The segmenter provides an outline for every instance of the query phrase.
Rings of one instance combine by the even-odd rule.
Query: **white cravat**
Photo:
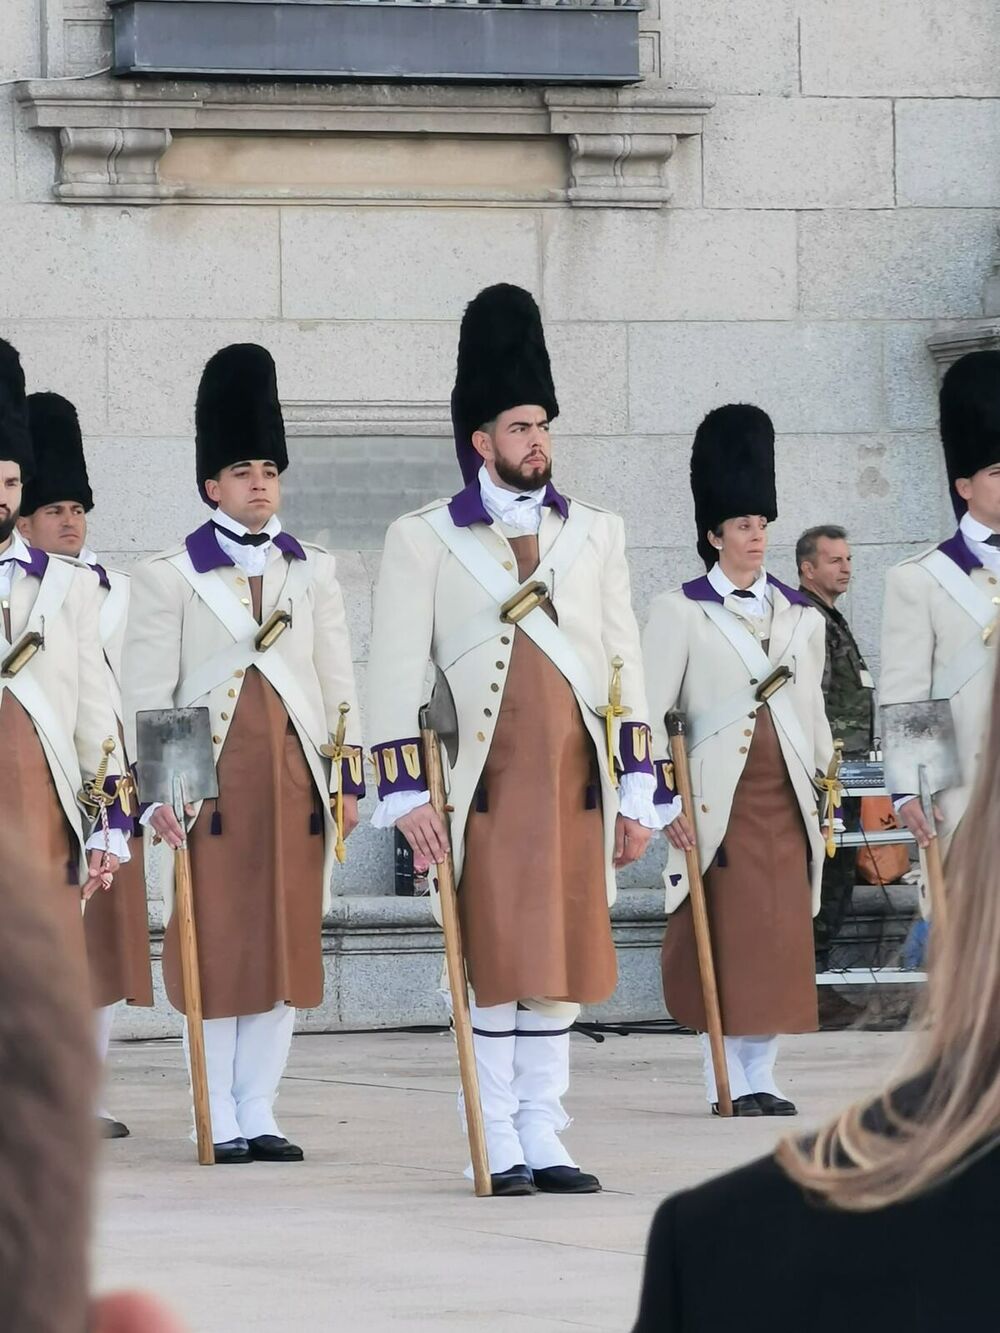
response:
[[[1000,574],[1000,548],[990,544],[988,539],[995,534],[992,529],[981,523],[966,512],[959,524],[963,537],[972,552],[991,573]]]
[[[258,545],[246,545],[228,538],[226,533],[217,529],[223,528],[237,536],[244,536],[251,532],[249,528],[218,509],[211,520],[216,526],[216,537],[221,548],[248,577],[256,577],[263,574],[273,549],[273,540],[283,530],[276,514],[271,517],[261,530],[272,540]]]
[[[0,553],[0,598],[7,600],[11,594],[13,579],[19,562],[27,563],[30,559],[30,554],[26,544],[15,528],[10,543],[4,551]]]
[[[532,491],[520,492],[509,491],[494,483],[484,464],[480,469],[478,476],[484,507],[494,520],[527,535],[537,534],[541,523],[542,509],[546,493],[546,486]]]
[[[725,599],[735,598],[743,614],[759,617],[765,616],[771,603],[771,592],[765,570],[761,569],[753,584],[747,590],[738,590],[736,586],[723,571],[720,564],[716,563],[708,573],[708,579],[712,587]],[[748,597],[736,594],[748,591],[752,596]]]

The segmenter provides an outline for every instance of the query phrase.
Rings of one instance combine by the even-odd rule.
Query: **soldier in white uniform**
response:
[[[451,831],[493,1194],[588,1193],[601,1189],[596,1175],[581,1171],[558,1136],[569,1122],[561,1103],[569,1085],[569,1031],[583,1003],[602,1002],[616,986],[616,965],[608,909],[615,895],[614,868],[641,856],[657,818],[639,639],[631,604],[623,521],[605,510],[564,496],[553,486],[550,423],[558,411],[540,317],[530,294],[504,284],[479,293],[463,317],[452,413],[465,490],[397,520],[388,530],[378,583],[369,671],[373,749],[381,799],[373,822],[401,828],[423,865],[443,859],[447,836],[429,802],[416,727],[429,659],[444,672],[456,702],[460,752],[450,780]],[[618,658],[625,721],[614,720],[610,756],[603,715]],[[501,608],[536,583],[523,616]]]
[[[16,529],[24,480],[31,481],[33,464],[23,372],[15,348],[0,340],[0,760],[5,782],[3,835],[32,854],[24,864],[34,892],[50,913],[66,947],[63,961],[77,975],[82,1003],[86,996],[86,956],[81,905],[99,891],[110,890],[120,863],[129,859],[128,839],[131,827],[120,743],[98,635],[98,584],[91,572],[27,544]],[[95,830],[95,814],[107,798],[104,814]]]
[[[19,530],[28,543],[48,553],[78,560],[93,571],[99,586],[99,633],[107,675],[107,683],[118,721],[118,738],[123,748],[121,700],[121,656],[131,581],[125,573],[105,568],[87,545],[87,517],[94,503],[88,476],[79,422],[73,404],[56,393],[31,393],[28,408],[34,454],[34,471],[23,492]],[[106,1061],[115,1011],[122,999],[130,1005],[151,1006],[153,1002],[146,893],[142,855],[136,855],[119,870],[112,892],[96,895],[90,902],[84,922],[98,1053],[102,1065]],[[97,1114],[104,1137],[127,1137],[129,1130],[103,1106]]]
[[[792,1115],[797,1110],[774,1079],[779,1034],[812,1031],[818,1026],[811,919],[818,909],[825,848],[818,815],[815,775],[827,773],[834,750],[821,687],[825,656],[825,623],[803,594],[781,583],[765,570],[768,524],[777,517],[773,427],[765,412],[743,404],[720,407],[706,416],[695,436],[691,464],[698,548],[708,573],[654,599],[644,639],[646,672],[660,780],[656,798],[664,807],[670,850],[665,874],[667,923],[662,962],[665,1001],[673,1017],[702,1034],[707,1101],[718,1110],[688,889],[685,852],[693,846],[694,823],[709,912],[731,1094],[737,1116]],[[664,715],[676,707],[687,714],[693,811],[683,810],[673,790]]]
[[[242,343],[219,350],[204,368],[196,408],[197,483],[212,517],[179,545],[142,563],[136,571],[125,649],[125,714],[132,733],[139,710],[205,706],[210,713],[220,796],[193,809],[189,836],[202,990],[211,1117],[217,1163],[298,1162],[305,1154],[279,1128],[273,1109],[291,1043],[296,1007],[316,1008],[323,997],[322,925],[338,838],[331,806],[341,788],[345,836],[356,826],[358,796],[363,793],[359,715],[344,604],[333,556],[284,532],[278,517],[281,474],[289,464],[273,360],[264,348]],[[176,919],[171,916],[164,941],[164,975],[168,998],[184,1012]],[[152,806],[142,816],[168,847],[176,846],[182,833],[170,807]],[[323,754],[338,730],[343,705],[347,708],[346,754],[338,764]]]
[[[948,843],[964,814],[982,755],[995,662],[1000,588],[1000,351],[979,351],[960,358],[945,372],[940,393],[940,429],[951,496],[959,521],[957,532],[938,546],[896,566],[887,574],[883,620],[880,701],[883,705],[937,699],[950,699],[962,768],[962,784],[936,796],[941,821],[936,831],[926,821],[919,799],[908,793],[895,794],[900,816],[923,847],[936,832]]]

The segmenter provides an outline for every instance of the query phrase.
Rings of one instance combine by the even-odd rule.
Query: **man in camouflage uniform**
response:
[[[851,555],[845,528],[826,524],[803,532],[796,545],[796,558],[801,590],[824,616],[826,627],[826,659],[822,687],[833,738],[844,742],[844,759],[867,758],[874,739],[874,682],[847,621],[834,603],[847,591],[851,577]],[[813,921],[817,971],[829,968],[831,947],[842,925],[853,895],[857,850],[844,848],[827,861],[824,869],[821,910]],[[852,830],[860,828],[860,798],[844,797],[842,804],[845,827]]]

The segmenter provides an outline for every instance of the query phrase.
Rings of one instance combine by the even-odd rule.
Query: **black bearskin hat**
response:
[[[14,461],[20,465],[22,482],[30,477],[33,465],[33,455],[26,403],[25,380],[18,353],[12,345],[0,338],[0,459]]]
[[[208,361],[201,376],[196,403],[196,466],[198,487],[204,501],[210,504],[204,488],[205,481],[218,475],[224,468],[248,459],[267,459],[276,464],[279,473],[287,469],[288,461],[283,420],[278,394],[274,361],[267,349],[255,344],[232,344],[218,351]]]
[[[769,415],[753,405],[731,404],[713,410],[703,419],[696,432],[692,450],[690,476],[695,505],[698,550],[708,570],[717,562],[718,554],[706,534],[728,519],[748,514],[760,514],[772,522],[777,516],[774,458],[774,430]]]
[[[966,503],[954,489],[955,479],[972,476],[981,469],[1000,462],[1000,351],[982,350],[966,354],[949,367],[943,378],[940,393],[940,429],[952,502],[959,518],[966,510]]]
[[[552,421],[559,413],[540,313],[531,293],[511,284],[498,284],[481,291],[466,308],[460,330],[456,376],[451,402],[451,410],[457,456],[466,484],[474,480],[482,461],[472,444],[472,434],[504,411],[527,403],[543,407]]]
[[[65,398],[55,393],[44,392],[31,394],[27,400],[28,413],[35,463],[32,479],[24,486],[21,513],[27,517],[43,506],[65,501],[79,502],[87,513],[93,508],[93,497],[89,482],[80,428],[75,407]]]

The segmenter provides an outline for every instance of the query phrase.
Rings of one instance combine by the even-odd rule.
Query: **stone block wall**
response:
[[[649,89],[688,90],[714,101],[701,134],[680,138],[670,168],[674,196],[667,206],[630,209],[476,198],[430,206],[404,196],[363,203],[285,202],[283,192],[235,202],[149,206],[58,202],[52,194],[59,149],[55,131],[32,129],[9,81],[0,91],[0,333],[20,348],[31,387],[58,389],[79,404],[97,498],[92,543],[112,561],[125,563],[175,540],[202,516],[193,488],[192,410],[200,366],[217,347],[232,340],[260,340],[274,352],[283,397],[301,403],[446,404],[462,307],[481,285],[504,279],[530,286],[542,303],[563,412],[556,426],[557,477],[566,489],[625,513],[638,615],[657,590],[697,571],[687,465],[691,435],[704,412],[726,400],[754,400],[772,413],[779,436],[779,516],[770,567],[792,580],[791,551],[800,528],[823,520],[845,523],[854,541],[857,575],[846,608],[876,669],[882,580],[887,565],[945,535],[950,519],[936,439],[936,370],[925,341],[931,333],[981,316],[983,289],[996,261],[1000,199],[1000,8],[991,0],[658,0],[643,16],[643,62]],[[0,80],[78,76],[108,63],[108,27],[103,0],[5,0]],[[340,553],[356,653],[363,676],[377,549]],[[390,892],[388,839],[362,832],[338,890],[378,896]],[[473,148],[454,141],[451,175],[473,173]],[[655,885],[654,860],[625,878],[631,888]],[[308,154],[308,141],[284,140],[282,152]],[[508,173],[523,162],[512,145]]]

